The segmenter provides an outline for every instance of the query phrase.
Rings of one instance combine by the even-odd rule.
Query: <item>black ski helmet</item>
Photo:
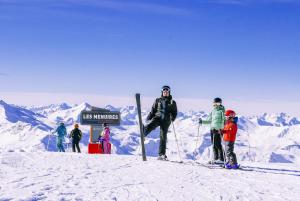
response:
[[[216,98],[214,98],[214,103],[222,103],[222,99],[218,97]]]
[[[168,91],[170,96],[171,94],[171,90],[170,86],[166,85],[164,85],[161,89],[162,95],[163,93],[163,91]]]

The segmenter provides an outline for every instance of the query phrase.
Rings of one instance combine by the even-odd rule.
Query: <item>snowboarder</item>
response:
[[[63,146],[64,139],[67,134],[66,128],[63,122],[61,122],[57,129],[53,132],[53,134],[55,133],[59,134],[57,136],[57,147],[60,153],[61,152],[65,152],[64,145]]]
[[[167,134],[171,121],[175,121],[177,114],[177,107],[176,103],[172,98],[171,94],[171,90],[169,86],[163,86],[162,88],[161,97],[156,99],[152,107],[151,111],[147,117],[147,121],[150,121],[150,123],[144,127],[144,135],[147,136],[148,134],[159,126],[160,128],[160,138],[159,155],[158,159],[161,160],[167,160],[166,152]]]
[[[81,153],[80,146],[79,148],[79,143],[82,137],[82,132],[79,128],[79,126],[80,125],[76,124],[75,123],[74,128],[71,132],[69,138],[72,138],[72,151],[75,152],[76,152],[76,148],[77,148],[77,152],[80,153]]]
[[[239,168],[239,164],[238,166],[237,161],[236,155],[234,152],[234,145],[238,128],[237,123],[238,118],[236,117],[236,113],[232,110],[227,110],[225,113],[226,118],[226,122],[224,128],[222,132],[223,134],[223,139],[225,143],[225,148],[227,160],[225,167],[226,168],[231,169],[235,169]]]
[[[105,123],[101,126],[103,126],[103,130],[99,137],[99,140],[102,146],[103,152],[105,154],[110,154],[110,129],[108,124],[106,123]]]
[[[212,163],[218,163],[223,164],[224,162],[224,158],[222,146],[222,129],[224,128],[225,120],[225,109],[223,105],[222,104],[222,99],[220,98],[215,98],[213,102],[213,109],[209,116],[206,120],[199,119],[199,123],[200,125],[205,124],[210,124],[211,134],[211,140],[213,147],[213,161],[210,162]]]

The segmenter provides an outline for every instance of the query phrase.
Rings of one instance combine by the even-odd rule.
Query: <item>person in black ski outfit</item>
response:
[[[144,135],[147,136],[148,134],[159,126],[160,128],[160,138],[159,155],[158,159],[165,160],[167,159],[166,152],[167,134],[171,121],[175,121],[177,114],[177,106],[170,93],[171,91],[169,86],[163,86],[162,88],[162,92],[161,97],[156,99],[152,107],[151,111],[147,117],[147,121],[150,121],[150,123],[144,127]]]
[[[71,131],[70,136],[71,139],[72,137],[72,148],[73,152],[76,152],[76,147],[79,154],[81,151],[79,145],[79,143],[82,137],[82,133],[80,129],[79,130],[79,125],[77,124],[76,123],[74,127],[76,127]]]

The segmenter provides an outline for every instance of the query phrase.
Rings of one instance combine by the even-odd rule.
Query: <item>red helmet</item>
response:
[[[234,117],[236,116],[236,113],[232,110],[228,110],[225,112],[225,116]]]

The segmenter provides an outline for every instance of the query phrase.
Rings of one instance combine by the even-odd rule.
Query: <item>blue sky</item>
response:
[[[130,97],[137,91],[148,97],[158,96],[161,85],[167,84],[171,85],[175,98],[212,100],[216,95],[232,101],[253,101],[300,102],[300,83],[298,78],[300,71],[300,2],[295,0],[206,0],[147,0],[126,1],[108,0],[47,0],[43,1],[33,0],[0,0],[0,83],[1,99],[6,99],[6,93],[39,93],[60,94],[72,94],[75,103],[77,94],[88,94],[115,97]]]

